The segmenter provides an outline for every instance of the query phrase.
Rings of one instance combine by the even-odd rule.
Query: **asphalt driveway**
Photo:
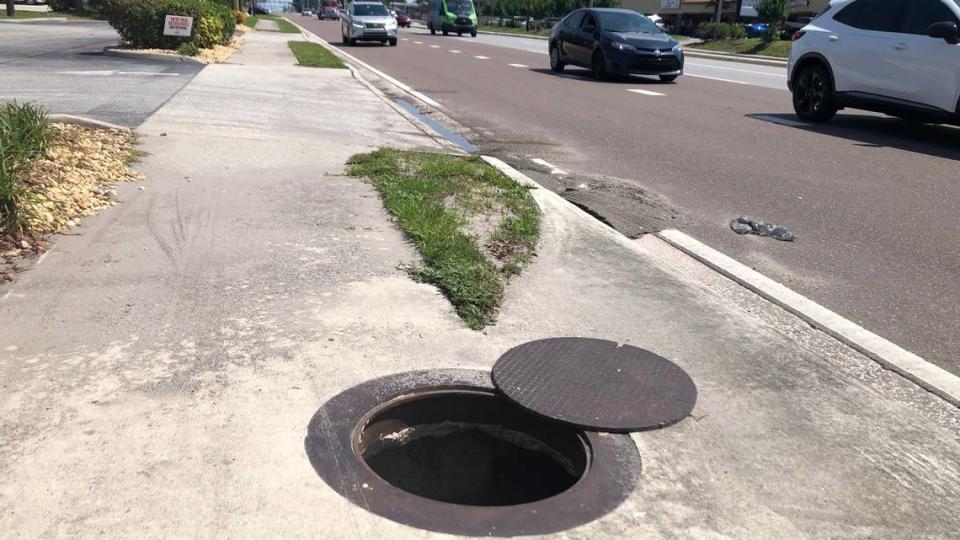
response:
[[[202,69],[202,65],[111,57],[100,54],[103,48],[117,43],[119,37],[108,24],[100,22],[68,22],[0,23],[0,100],[30,101],[43,105],[51,112],[81,115],[129,127],[137,126],[188,83]]]

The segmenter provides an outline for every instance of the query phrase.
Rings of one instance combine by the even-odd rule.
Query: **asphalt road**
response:
[[[50,112],[81,115],[125,126],[136,127],[185,85],[203,68],[198,65],[112,57],[101,55],[103,47],[117,44],[118,36],[105,22],[74,22],[0,23],[0,100],[30,101],[44,105]]]
[[[591,81],[584,70],[570,68],[560,76],[549,71],[544,41],[498,36],[471,38],[432,36],[423,29],[405,30],[398,48],[366,44],[344,50],[440,103],[445,114],[469,129],[473,144],[526,170],[539,170],[551,188],[561,191],[584,186],[598,190],[631,187],[656,211],[670,208],[672,225],[948,370],[960,375],[960,312],[956,282],[960,272],[960,221],[956,217],[960,204],[960,130],[951,127],[919,126],[869,113],[845,110],[829,125],[816,126],[798,122],[792,114],[784,69],[689,58],[685,75],[674,85],[640,77],[608,82]],[[727,222],[742,214],[784,225],[799,237],[794,243],[732,233]],[[339,22],[291,18],[339,47]]]

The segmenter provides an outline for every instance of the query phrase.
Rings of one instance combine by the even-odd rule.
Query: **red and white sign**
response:
[[[192,28],[193,17],[180,16],[174,15],[166,15],[165,17],[164,30],[163,35],[168,36],[177,36],[190,37]]]

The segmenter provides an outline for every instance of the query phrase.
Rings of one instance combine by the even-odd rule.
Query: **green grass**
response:
[[[327,49],[319,44],[302,41],[289,41],[288,45],[296,57],[300,65],[309,67],[326,68],[337,68],[344,69],[345,66],[341,60]]]
[[[478,29],[482,31],[511,33],[527,35],[544,36],[548,36],[551,30],[546,29],[527,32],[523,27],[514,27],[479,25]]]
[[[15,11],[15,16],[11,19],[16,20],[51,18],[59,18],[78,19],[95,20],[96,17],[89,15],[78,15],[72,12],[57,12],[53,11],[43,12],[27,11],[19,9]],[[0,2],[0,20],[5,20],[10,19],[6,14],[5,6]]]
[[[257,17],[262,20],[270,20],[276,22],[281,33],[300,33],[300,30],[293,24],[280,16],[274,15],[261,15]]]
[[[478,330],[494,322],[509,278],[517,274],[532,260],[540,231],[540,211],[527,189],[477,158],[388,149],[381,149],[372,153],[353,156],[348,163],[348,175],[368,179],[381,194],[385,206],[416,245],[424,261],[408,269],[415,279],[437,286],[450,300],[458,314],[470,328]]]
[[[708,41],[704,43],[690,46],[692,48],[711,51],[725,52],[743,54],[764,55],[785,58],[789,57],[790,50],[792,45],[792,41],[776,40],[767,43],[760,38],[747,38],[745,39]]]
[[[25,230],[25,224],[29,216],[25,215],[35,195],[24,187],[19,175],[30,160],[44,155],[54,136],[50,123],[43,109],[29,104],[20,105],[15,102],[8,102],[0,105],[0,232],[20,236]]]
[[[257,23],[259,20],[260,16],[247,16],[243,24],[251,28],[255,28]]]

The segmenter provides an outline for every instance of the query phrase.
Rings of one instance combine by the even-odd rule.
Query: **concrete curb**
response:
[[[112,129],[128,131],[132,131],[132,128],[126,127],[90,118],[67,114],[49,114],[48,119],[53,122],[77,125],[85,127],[100,129]]]
[[[887,340],[869,331],[771,279],[677,230],[666,230],[656,234],[663,240],[721,274],[785,309],[803,320],[870,358],[884,367],[897,373],[955,406],[960,407],[960,378]]]
[[[343,60],[352,64],[363,68],[373,73],[379,77],[393,85],[416,100],[428,106],[442,111],[445,108],[439,103],[425,95],[413,89],[407,85],[375,68],[335,46],[294,22],[289,21],[295,26],[301,30],[301,35],[308,41],[313,41],[326,47],[332,52]]]
[[[70,20],[65,17],[51,17],[49,18],[41,17],[39,18],[24,19],[8,20],[0,20],[0,23],[17,24],[27,23],[46,22],[64,22]]]
[[[677,230],[665,230],[655,235],[674,248],[789,312],[886,368],[891,370],[955,406],[960,407],[960,378],[848,320],[685,234]],[[522,185],[540,189],[553,194],[525,175],[499,159],[488,156],[480,156],[483,160]],[[632,247],[634,242],[612,229],[607,229]],[[556,194],[557,199],[583,212],[574,205]]]
[[[749,64],[776,67],[787,67],[787,60],[773,57],[764,57],[748,55],[721,53],[709,51],[709,52],[688,47],[684,47],[685,56],[689,57],[710,59]]]
[[[206,63],[195,58],[179,55],[170,55],[133,50],[112,48],[113,47],[105,47],[103,50],[103,55],[133,59],[142,59],[178,63],[190,63],[206,65]]]

